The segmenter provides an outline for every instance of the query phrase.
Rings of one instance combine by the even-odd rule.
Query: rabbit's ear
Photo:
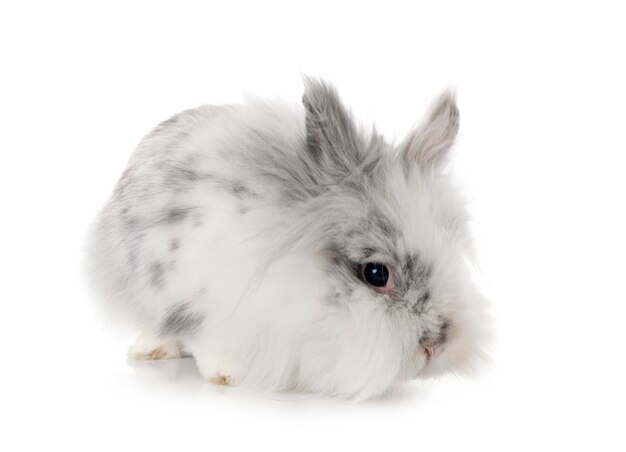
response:
[[[359,154],[361,149],[359,136],[350,113],[342,104],[335,89],[327,83],[304,76],[305,90],[303,97],[303,103],[306,113],[306,142],[308,151],[316,164],[323,166],[326,170],[344,172],[357,165],[362,158]]]
[[[456,104],[454,91],[447,91],[442,94],[432,105],[424,120],[399,144],[398,155],[404,162],[407,167],[416,164],[423,168],[438,168],[445,164],[449,151],[453,144],[459,128],[459,112]]]

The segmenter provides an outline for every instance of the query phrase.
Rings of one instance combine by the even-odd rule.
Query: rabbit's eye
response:
[[[380,263],[367,263],[362,266],[362,271],[361,271],[363,280],[369,284],[376,287],[384,287],[387,285],[389,278],[389,272],[388,268],[384,265]]]

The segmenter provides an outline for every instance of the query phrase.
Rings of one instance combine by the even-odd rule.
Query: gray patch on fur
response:
[[[256,193],[252,192],[243,182],[239,181],[233,181],[232,184],[232,191],[234,195],[240,198],[249,197],[256,197]]]
[[[165,265],[161,262],[155,262],[150,265],[149,269],[150,279],[150,283],[155,287],[162,287],[164,283],[164,278],[166,270]]]
[[[405,257],[404,261],[402,265],[402,270],[408,277],[411,281],[417,282],[426,283],[430,277],[431,271],[429,267],[422,262],[420,258],[418,253],[411,253]]]
[[[376,226],[378,230],[382,231],[385,235],[389,237],[398,236],[399,234],[398,230],[392,226],[390,222],[383,217],[374,213],[373,215]]]
[[[173,239],[172,241],[171,239],[170,245],[169,247],[171,251],[173,251],[177,250],[180,246],[180,240],[178,239]]]
[[[175,207],[168,210],[163,216],[160,222],[168,224],[176,223],[180,222],[184,220],[188,217],[192,210],[191,208],[187,207]]]
[[[193,334],[200,326],[204,320],[205,315],[192,310],[190,302],[182,302],[168,308],[167,313],[161,324],[160,331],[162,335],[186,335]]]
[[[182,190],[187,188],[190,184],[207,177],[192,169],[179,165],[167,164],[169,165],[164,165],[164,172],[165,184],[170,187],[175,189]]]
[[[362,250],[362,256],[363,260],[368,259],[374,254],[376,250],[375,249],[370,247],[367,247]]]
[[[441,317],[437,317],[437,318],[433,325],[429,329],[424,332],[420,338],[420,342],[423,346],[428,347],[436,347],[441,345],[446,342],[450,325],[449,321]]]

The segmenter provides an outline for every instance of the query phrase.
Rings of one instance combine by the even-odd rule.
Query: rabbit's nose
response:
[[[424,349],[427,359],[430,359],[435,353],[437,348],[446,342],[447,338],[447,331],[449,327],[449,321],[444,321],[439,328],[426,334],[424,334],[420,340],[420,344]]]
[[[429,346],[424,346],[424,350],[425,356],[427,361],[429,361],[434,353],[434,348]]]

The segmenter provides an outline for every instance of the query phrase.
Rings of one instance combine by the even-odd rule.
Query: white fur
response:
[[[89,245],[89,266],[92,279],[108,308],[121,320],[146,333],[130,353],[132,357],[177,357],[183,348],[195,357],[201,373],[210,381],[229,376],[228,382],[264,390],[294,389],[361,399],[378,395],[413,377],[466,367],[481,351],[485,312],[484,301],[467,276],[467,238],[463,206],[449,177],[429,168],[414,167],[407,171],[401,160],[390,155],[383,206],[403,232],[403,247],[417,250],[432,267],[432,292],[437,298],[436,313],[453,319],[447,343],[428,363],[422,348],[417,344],[416,333],[433,313],[428,311],[418,321],[402,312],[389,311],[367,286],[356,287],[352,297],[361,301],[329,303],[326,296],[335,286],[326,273],[334,253],[309,246],[268,261],[268,253],[294,220],[285,204],[272,201],[278,188],[249,176],[232,153],[258,145],[251,134],[241,133],[244,128],[265,131],[279,149],[300,152],[305,127],[303,108],[259,102],[231,107],[202,107],[144,138],[128,165],[142,181],[128,188],[121,199],[112,198],[96,221]],[[133,252],[129,229],[120,216],[121,202],[131,206],[129,216],[142,219],[158,218],[171,204],[194,207],[185,220],[141,228],[141,250],[132,269],[128,254]],[[195,312],[205,315],[199,330],[177,337],[159,337],[159,325],[175,303],[185,300]],[[195,182],[182,191],[169,190],[158,163],[190,165],[196,173],[214,175],[214,179]],[[216,185],[215,180],[244,180],[248,188],[264,195],[243,201],[235,194]],[[165,282],[155,287],[148,270],[152,262],[160,262],[167,268]],[[442,227],[458,221],[460,227]],[[157,348],[163,351],[162,356],[152,354]],[[178,242],[176,253],[168,249]],[[248,211],[242,215],[242,202]]]

